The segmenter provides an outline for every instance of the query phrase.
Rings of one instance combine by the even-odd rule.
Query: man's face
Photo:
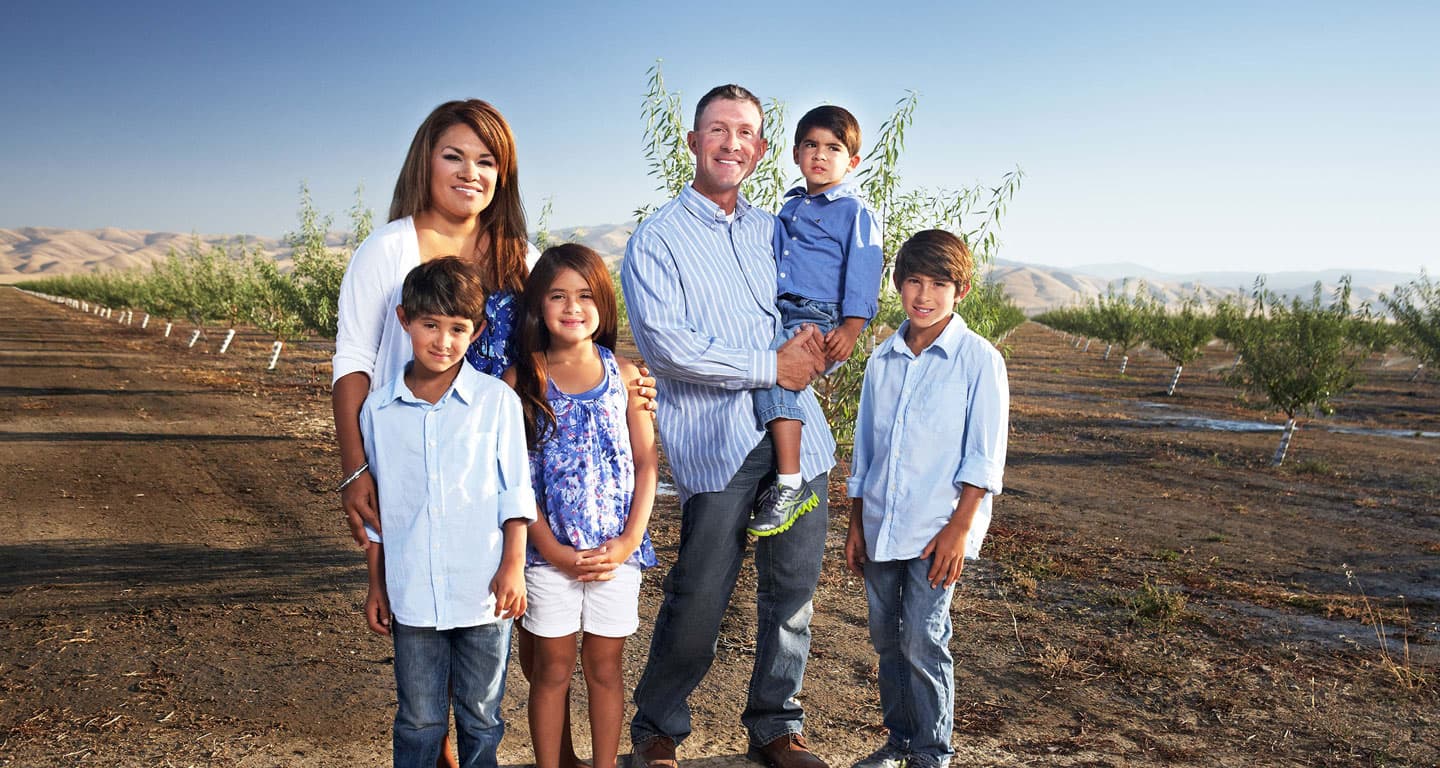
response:
[[[696,158],[695,189],[710,198],[734,196],[743,182],[754,170],[767,148],[767,143],[761,136],[763,116],[752,102],[720,98],[712,101],[705,108],[695,129],[687,134],[687,145]]]

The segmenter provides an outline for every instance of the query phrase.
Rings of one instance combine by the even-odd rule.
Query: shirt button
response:
[[[784,250],[783,251],[783,255],[789,255],[790,253],[791,252],[787,249],[786,249]]]
[[[807,205],[811,204],[811,200],[807,199],[804,202],[805,205]]]
[[[793,236],[791,238],[792,241],[797,240],[797,237]]]
[[[786,273],[783,273],[783,272],[779,274],[779,277],[783,278],[787,277]]]
[[[796,219],[799,218],[795,215],[792,215],[792,221],[798,220]]]

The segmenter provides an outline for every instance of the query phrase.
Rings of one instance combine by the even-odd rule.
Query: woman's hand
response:
[[[353,539],[362,548],[368,546],[369,540],[365,530],[367,524],[377,532],[381,532],[381,527],[375,481],[367,469],[341,492],[342,507]]]

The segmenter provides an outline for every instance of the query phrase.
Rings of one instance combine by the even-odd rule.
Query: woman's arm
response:
[[[342,477],[348,478],[358,468],[367,462],[359,421],[360,410],[369,392],[369,375],[357,372],[345,375],[335,382],[332,391],[332,407],[341,458]],[[367,470],[341,491],[342,506],[353,539],[363,548],[369,543],[364,528],[367,524],[377,531],[381,530],[376,488],[373,476]]]

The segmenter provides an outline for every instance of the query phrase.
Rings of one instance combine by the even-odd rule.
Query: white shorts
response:
[[[533,565],[526,567],[527,610],[522,619],[523,627],[534,635],[547,638],[564,637],[581,631],[598,636],[615,638],[628,637],[638,629],[638,596],[641,583],[641,568],[631,563],[624,563],[615,569],[613,580],[585,582],[572,579],[553,566]]]

